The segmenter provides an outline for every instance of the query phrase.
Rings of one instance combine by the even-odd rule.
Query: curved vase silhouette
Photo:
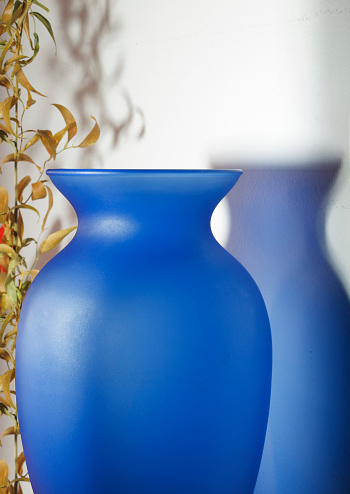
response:
[[[324,232],[325,199],[339,169],[336,162],[305,167],[244,167],[240,186],[228,198],[232,215],[231,233],[227,248],[247,268],[259,285],[266,303],[270,319],[274,352],[271,404],[266,442],[255,494],[344,494],[350,491],[350,356],[349,350],[350,308],[347,296],[325,257],[323,237]]]
[[[271,378],[271,335],[265,306],[258,288],[246,270],[215,241],[210,229],[210,217],[217,203],[234,186],[240,175],[239,171],[141,170],[50,170],[49,174],[55,184],[70,200],[78,215],[78,230],[72,242],[39,272],[26,297],[21,315],[16,358],[16,378],[19,419],[28,468],[35,494],[117,493],[122,494],[252,494],[261,460],[268,415]]]

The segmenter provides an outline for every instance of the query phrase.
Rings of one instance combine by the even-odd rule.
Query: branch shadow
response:
[[[103,139],[103,146],[96,146],[83,150],[82,159],[85,168],[102,167],[104,163],[104,157],[109,156],[124,137],[141,137],[144,132],[143,116],[141,110],[134,106],[128,93],[121,84],[124,62],[119,43],[122,30],[122,23],[117,8],[117,2],[109,0],[86,0],[82,2],[78,0],[62,0],[57,3],[60,37],[60,49],[64,50],[64,58],[68,61],[74,75],[79,75],[78,79],[69,90],[77,112],[77,117],[83,128],[91,128],[91,121],[88,112],[92,108],[100,126]],[[122,107],[121,112],[115,111],[111,107],[111,91]],[[55,71],[55,62],[51,59],[50,68]],[[112,56],[107,53],[113,48]]]

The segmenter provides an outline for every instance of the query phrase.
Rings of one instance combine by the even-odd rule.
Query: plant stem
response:
[[[17,430],[18,426],[17,417],[16,418],[15,432],[14,439],[14,445],[15,465],[15,474],[14,478],[17,479],[18,477],[18,439]],[[14,485],[14,494],[17,494],[18,488],[17,490],[18,482],[15,482]]]
[[[18,205],[18,132],[19,128],[18,124],[19,108],[18,110],[19,89],[19,85],[16,77],[16,92],[15,96],[17,99],[15,106],[15,147],[16,145],[14,168],[14,176],[15,206],[14,215],[15,221],[14,221],[17,227],[18,219],[18,208],[15,207]],[[18,34],[16,55],[19,56],[21,51],[22,32],[23,28],[21,27]],[[15,249],[18,253],[18,231],[16,231],[16,242]]]
[[[15,89],[16,93],[15,95],[16,99],[15,110],[15,147],[16,145],[14,168],[14,187],[15,197],[14,201],[15,205],[14,215],[15,231],[15,251],[19,252],[20,247],[19,242],[18,221],[19,211],[17,207],[18,203],[18,144],[19,146],[18,138],[19,126],[18,122],[19,112],[19,84],[16,77],[16,85]],[[18,420],[16,414],[16,419],[14,441],[14,479],[16,480],[18,477],[18,437],[17,433],[18,427]],[[21,53],[21,46],[22,39],[23,27],[21,26],[19,31],[17,35],[17,47],[16,54],[18,57]],[[18,494],[18,482],[14,482],[14,494]]]

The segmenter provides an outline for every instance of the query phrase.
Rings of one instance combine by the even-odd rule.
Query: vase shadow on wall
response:
[[[340,169],[340,160],[333,160],[326,162],[304,163],[311,166],[243,166],[238,163],[228,166],[216,163],[214,168],[243,168],[243,174],[239,184],[228,196],[231,219],[231,231],[226,248],[245,266],[255,279],[264,297],[270,319],[273,344],[273,371],[270,413],[266,442],[255,494],[315,494],[343,494],[350,491],[350,368],[350,305],[346,293],[327,260],[324,239],[324,224],[328,194]]]

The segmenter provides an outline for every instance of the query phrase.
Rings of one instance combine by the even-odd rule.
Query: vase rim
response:
[[[60,168],[50,168],[45,172],[49,175],[80,175],[78,174],[87,175],[146,175],[194,175],[206,175],[210,176],[221,175],[232,176],[236,175],[240,176],[242,173],[242,169],[163,169],[100,169]]]

